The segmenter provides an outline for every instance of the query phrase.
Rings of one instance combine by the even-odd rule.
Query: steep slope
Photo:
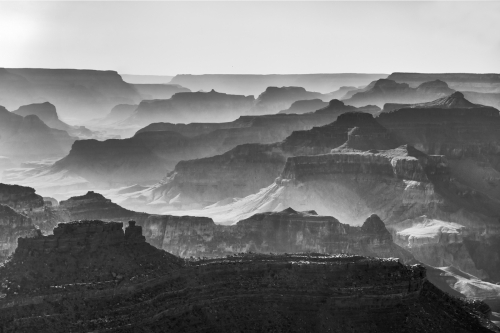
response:
[[[3,297],[0,301],[0,317],[4,330],[61,332],[99,330],[127,332],[147,331],[151,332],[200,330],[205,331],[232,332],[244,327],[251,331],[330,332],[360,331],[409,332],[498,332],[488,319],[490,309],[482,302],[467,302],[444,294],[426,280],[424,267],[418,266],[405,266],[393,259],[378,259],[344,255],[330,256],[313,254],[277,255],[239,255],[226,258],[185,262],[144,242],[140,227],[130,223],[124,234],[121,223],[104,223],[100,221],[85,221],[59,225],[52,235],[22,240],[11,261],[0,269]],[[381,317],[380,313],[390,314],[391,321]]]
[[[92,183],[94,187],[116,187],[138,183],[151,185],[165,177],[168,171],[173,169],[179,161],[205,157],[224,153],[238,145],[248,143],[268,143],[281,141],[295,130],[309,129],[314,126],[330,123],[339,113],[329,112],[298,115],[292,114],[242,117],[233,123],[213,124],[158,124],[149,126],[140,131],[132,138],[121,140],[108,140],[104,141],[88,140],[75,142],[68,156],[59,161],[51,168],[40,168],[39,174],[18,178],[10,177],[9,182],[30,186],[38,186],[42,183],[58,183],[65,184],[71,176],[72,178],[68,186],[72,188],[83,181]],[[45,187],[43,195],[53,196],[61,190],[61,186],[53,189]]]
[[[7,205],[0,204],[0,263],[6,260],[11,253],[17,248],[17,242],[19,237],[31,237],[36,236],[39,232],[35,227],[31,219],[26,216],[19,213]]]
[[[50,128],[35,115],[30,115],[23,117],[8,111],[4,108],[0,106],[0,130],[2,130],[0,140],[0,154],[15,160],[20,161],[32,159],[37,159],[61,157],[68,153],[71,146],[75,139],[69,135],[66,131]]]
[[[12,112],[15,114],[25,117],[29,115],[35,115],[41,120],[49,127],[55,129],[66,131],[69,135],[82,138],[90,138],[96,134],[83,126],[71,126],[65,123],[59,119],[55,106],[48,102],[43,103],[31,104],[22,106],[18,109]]]
[[[138,105],[136,104],[118,104],[112,108],[110,112],[103,118],[96,119],[91,122],[94,124],[100,124],[98,123],[111,124],[116,123],[124,120],[127,118],[137,109]]]
[[[69,69],[19,69],[7,68],[1,70],[4,74],[0,76],[0,93],[3,97],[0,103],[10,109],[16,109],[20,106],[34,103],[49,102],[54,105],[63,117],[70,117],[76,119],[89,119],[104,115],[113,106],[122,103],[136,103],[141,99],[133,86],[123,81],[117,72],[109,71],[81,70]]]
[[[337,120],[331,124],[306,130],[295,131],[284,141],[272,144],[247,144],[239,146],[221,155],[200,159],[180,161],[176,166],[174,170],[165,180],[145,190],[118,196],[117,200],[126,207],[133,209],[157,213],[172,210],[201,208],[220,201],[243,197],[256,192],[262,188],[268,186],[280,174],[288,156],[317,154],[326,153],[346,142],[349,130],[355,126],[367,127],[372,132],[371,146],[380,148],[383,143],[391,139],[387,132],[370,114],[346,112],[357,108],[346,106],[342,103],[334,100],[330,102],[329,106],[314,113],[316,115],[323,115]],[[383,146],[387,149],[398,146],[395,142],[390,146]],[[280,121],[280,116],[275,116],[276,120]]]
[[[328,105],[328,103],[324,102],[320,99],[313,99],[309,100],[300,100],[292,103],[292,105],[287,109],[283,110],[277,113],[292,113],[299,114],[311,112],[315,111],[324,107]]]

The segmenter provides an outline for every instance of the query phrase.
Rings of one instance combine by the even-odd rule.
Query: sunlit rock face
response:
[[[285,164],[287,157],[297,155],[309,155],[329,152],[333,148],[339,147],[348,140],[350,148],[368,148],[389,149],[397,146],[386,129],[375,121],[372,115],[359,112],[346,112],[357,108],[351,107],[346,107],[342,102],[334,100],[325,109],[319,110],[313,114],[328,116],[336,120],[331,124],[306,130],[295,131],[282,142],[267,145],[257,144],[240,145],[224,154],[207,158],[179,162],[170,176],[161,183],[139,193],[133,194],[121,204],[132,209],[147,209],[152,212],[165,212],[169,210],[175,210],[198,209],[225,200],[244,197],[257,192],[271,183],[279,176]],[[350,134],[354,127],[359,127],[363,130],[358,130]]]
[[[423,318],[428,332],[488,332],[492,324],[487,318],[491,309],[482,302],[465,302],[446,295],[427,281],[425,269],[420,265],[406,266],[394,259],[379,259],[345,255],[296,254],[276,255],[248,254],[235,255],[225,258],[186,261],[148,245],[141,234],[141,228],[130,222],[124,233],[121,223],[104,223],[100,221],[82,221],[57,225],[53,235],[21,239],[12,260],[0,268],[1,281],[0,318],[6,330],[63,332],[72,331],[118,330],[129,332],[146,329],[151,332],[162,332],[168,330],[200,330],[229,332],[246,327],[253,331],[285,330],[292,332],[314,331],[377,330],[381,329],[385,332],[416,332],[424,329]],[[377,221],[367,222],[364,232],[379,232],[381,226]],[[380,317],[381,311],[392,316],[390,321]],[[64,302],[52,305],[64,295]]]
[[[290,114],[259,116],[244,116],[231,123],[213,124],[208,123],[178,124],[160,123],[150,125],[140,131],[132,138],[121,140],[107,140],[103,142],[95,140],[78,140],[72,147],[69,155],[55,164],[49,175],[41,174],[40,181],[54,173],[65,172],[85,179],[98,187],[114,187],[137,184],[152,185],[166,176],[168,171],[173,170],[178,161],[197,159],[224,153],[239,145],[249,143],[268,143],[279,142],[296,130],[302,130],[309,129],[314,126],[327,124],[335,120],[339,113],[327,111],[300,115]]]
[[[367,219],[361,227],[353,227],[341,223],[331,216],[319,216],[314,212],[298,212],[290,208],[280,212],[256,214],[231,226],[216,226],[211,219],[200,217],[194,217],[152,216],[143,223],[146,237],[154,245],[174,254],[184,257],[196,256],[211,257],[218,257],[241,252],[272,253],[312,252],[325,254],[346,253],[368,256],[400,258],[404,262],[410,262],[414,260],[412,255],[393,243],[392,237],[385,227],[384,223],[375,214]]]
[[[31,237],[38,235],[39,231],[35,227],[31,219],[28,217],[15,211],[15,210],[8,206],[0,204],[0,263],[4,261],[12,253],[13,253],[17,246],[17,240],[21,237]]]
[[[89,119],[103,116],[114,106],[121,103],[138,103],[141,98],[138,92],[129,84],[123,81],[119,74],[113,71],[82,70],[70,69],[24,69],[2,68],[0,72],[0,104],[11,110],[15,110],[21,106],[34,103],[50,102],[55,105],[61,116],[79,119]]]

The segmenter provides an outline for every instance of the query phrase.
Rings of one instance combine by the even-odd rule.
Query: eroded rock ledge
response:
[[[59,225],[53,235],[21,241],[13,259],[0,268],[2,279],[2,298],[0,302],[0,321],[4,331],[73,332],[92,331],[131,332],[197,331],[206,332],[262,331],[313,332],[380,331],[385,332],[492,332],[494,327],[487,318],[489,308],[481,302],[465,302],[447,295],[428,283],[423,266],[406,266],[393,259],[379,259],[345,255],[293,254],[278,255],[242,254],[219,259],[184,261],[163,251],[148,246],[140,235],[140,228],[131,223],[124,233],[120,223],[106,223],[99,221],[84,221]],[[110,282],[95,280],[104,273],[108,274]],[[366,228],[372,231],[379,230],[377,223],[372,223]],[[33,256],[33,249],[40,249],[40,244],[44,244],[39,254]],[[43,283],[50,281],[51,285],[43,287]],[[121,267],[126,271],[115,273]]]

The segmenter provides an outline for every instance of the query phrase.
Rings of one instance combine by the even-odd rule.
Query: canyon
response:
[[[428,282],[425,268],[418,265],[406,266],[393,259],[379,259],[345,255],[294,254],[278,255],[239,254],[224,258],[185,261],[146,243],[140,227],[131,221],[124,232],[122,223],[104,223],[100,221],[82,221],[57,225],[53,235],[21,239],[12,259],[0,268],[2,279],[0,314],[3,330],[64,332],[100,330],[130,332],[141,330],[155,331],[173,330],[232,331],[245,327],[249,330],[323,331],[328,327],[330,331],[339,332],[347,330],[382,330],[386,332],[416,332],[423,329],[433,332],[499,332],[490,320],[491,310],[486,304],[479,301],[467,301],[447,295]],[[380,312],[391,314],[391,321],[382,320]]]

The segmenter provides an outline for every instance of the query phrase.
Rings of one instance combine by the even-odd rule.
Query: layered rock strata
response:
[[[376,259],[345,255],[327,256],[314,254],[302,255],[262,255],[248,254],[219,259],[184,262],[174,256],[149,246],[139,237],[140,229],[130,224],[124,234],[119,223],[104,224],[98,220],[59,225],[53,235],[22,241],[12,260],[1,268],[3,298],[0,302],[0,321],[4,330],[55,332],[104,330],[125,332],[150,331],[213,331],[230,332],[244,328],[250,331],[299,331],[336,332],[367,330],[390,332],[416,332],[424,329],[429,332],[492,332],[496,329],[487,318],[490,309],[481,302],[465,302],[441,292],[426,280],[424,267],[418,266],[404,266],[396,260]],[[388,320],[379,313],[390,314],[392,320]]]

